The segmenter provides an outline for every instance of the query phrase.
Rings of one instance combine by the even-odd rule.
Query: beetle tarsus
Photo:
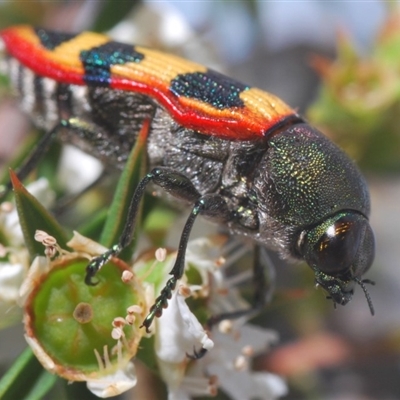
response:
[[[200,359],[204,357],[208,351],[208,350],[203,347],[202,347],[198,352],[194,346],[193,350],[193,354],[186,353],[186,355],[189,359],[196,360]]]
[[[86,272],[85,279],[84,281],[86,285],[91,286],[95,286],[99,283],[98,279],[97,281],[95,281],[93,279],[99,268],[98,267],[96,263],[92,261],[86,268]]]

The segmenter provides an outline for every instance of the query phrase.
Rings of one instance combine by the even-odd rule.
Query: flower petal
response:
[[[117,370],[115,373],[94,379],[87,379],[87,386],[90,391],[97,396],[101,398],[106,398],[115,396],[120,394],[134,387],[137,382],[137,378],[135,368],[133,363],[129,362],[125,368]]]
[[[179,363],[183,361],[187,358],[187,354],[193,354],[194,351],[199,350],[203,347],[210,349],[213,347],[213,342],[209,338],[201,325],[195,316],[190,310],[185,301],[184,297],[176,290],[169,301],[168,307],[164,312],[162,317],[157,320],[158,325],[156,339],[156,354],[161,360],[172,363]]]

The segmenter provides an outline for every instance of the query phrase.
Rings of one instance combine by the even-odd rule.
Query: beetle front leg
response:
[[[167,307],[168,301],[172,295],[172,291],[175,289],[177,281],[183,276],[185,264],[185,255],[190,234],[196,218],[200,214],[204,216],[215,217],[218,215],[219,218],[227,220],[229,217],[230,213],[224,199],[218,195],[211,194],[200,197],[199,199],[195,204],[185,224],[180,240],[176,261],[170,273],[172,276],[167,282],[161,293],[156,299],[154,304],[150,309],[149,313],[143,322],[141,326],[145,327],[147,332],[149,333],[149,328],[154,318],[162,315],[163,309]]]
[[[85,282],[89,285],[95,285],[96,283],[93,278],[100,268],[107,263],[110,258],[116,256],[126,247],[131,243],[133,235],[133,230],[135,225],[140,203],[148,184],[151,182],[163,188],[175,197],[195,204],[187,221],[180,240],[177,262],[171,272],[178,280],[183,274],[184,254],[186,249],[188,238],[195,219],[199,213],[213,217],[225,215],[225,220],[228,220],[228,210],[224,201],[220,196],[214,195],[209,195],[201,196],[190,180],[186,176],[163,167],[155,168],[143,178],[137,187],[131,201],[128,212],[127,221],[120,237],[119,242],[106,252],[92,260],[86,268],[86,273]]]
[[[159,167],[154,169],[143,178],[137,187],[133,196],[130,204],[126,223],[118,243],[101,255],[93,259],[86,268],[85,284],[90,285],[95,285],[98,283],[93,280],[94,276],[103,265],[107,263],[110,258],[118,255],[124,248],[130,244],[133,236],[133,229],[135,224],[140,202],[145,192],[147,185],[151,182],[163,188],[174,196],[194,203],[192,210],[186,222],[180,239],[176,261],[170,273],[172,276],[167,282],[161,293],[156,299],[142,325],[149,333],[149,328],[154,318],[162,315],[162,310],[166,307],[178,280],[183,276],[185,264],[185,255],[191,230],[198,215],[202,215],[223,221],[229,220],[230,216],[230,212],[225,201],[221,196],[213,194],[207,194],[202,196],[187,177],[179,173],[174,172],[166,168]]]

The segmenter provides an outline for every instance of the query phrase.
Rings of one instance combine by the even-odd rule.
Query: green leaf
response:
[[[150,196],[145,196],[145,205],[143,211],[143,231],[151,241],[152,245],[156,247],[161,247],[165,245],[165,238],[174,222],[176,221],[178,211],[162,203],[158,202],[151,204],[154,197],[150,198]],[[149,205],[153,207],[146,214],[146,209]]]
[[[49,391],[56,381],[57,377],[44,370],[32,352],[30,348],[26,348],[2,378],[0,381],[0,398],[3,400],[13,400],[17,399],[22,400],[40,400]]]
[[[105,223],[107,216],[107,209],[101,209],[95,214],[91,216],[90,220],[80,225],[77,230],[80,234],[84,236],[89,237],[93,240],[99,241],[99,233],[101,233]]]
[[[24,400],[42,400],[45,394],[50,391],[57,379],[57,376],[51,374],[44,370],[37,379],[29,392],[25,397]]]
[[[149,125],[149,121],[145,119],[143,126],[129,157],[119,180],[113,200],[107,216],[106,222],[100,239],[100,243],[107,247],[110,247],[117,242],[121,234],[126,223],[130,203],[136,188],[141,179],[144,175],[146,171],[147,162],[146,143]],[[135,240],[133,240],[131,245],[121,253],[120,258],[128,261],[133,253],[135,245]],[[140,211],[137,218],[136,229],[142,213]]]
[[[67,236],[62,228],[55,219],[38,201],[35,197],[28,192],[19,180],[16,174],[10,169],[10,176],[14,191],[16,205],[21,227],[24,237],[26,245],[31,256],[33,257],[39,254],[43,254],[44,250],[43,245],[35,240],[34,237],[36,230],[42,230],[55,237],[59,245],[63,248],[67,248]]]

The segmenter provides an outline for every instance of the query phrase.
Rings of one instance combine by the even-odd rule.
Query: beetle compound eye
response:
[[[365,228],[361,221],[355,220],[353,216],[346,216],[341,218],[327,228],[321,238],[314,247],[314,251],[319,263],[319,267],[323,272],[332,274],[344,271],[349,268],[353,261],[360,245],[360,241],[363,235]]]
[[[306,260],[313,268],[317,268],[328,275],[334,275],[350,273],[351,276],[357,276],[368,268],[363,267],[358,268],[360,263],[357,257],[364,246],[364,239],[366,235],[366,231],[370,231],[368,222],[362,215],[352,212],[341,213],[331,218],[330,218],[311,230],[306,236],[304,243],[304,255]]]

